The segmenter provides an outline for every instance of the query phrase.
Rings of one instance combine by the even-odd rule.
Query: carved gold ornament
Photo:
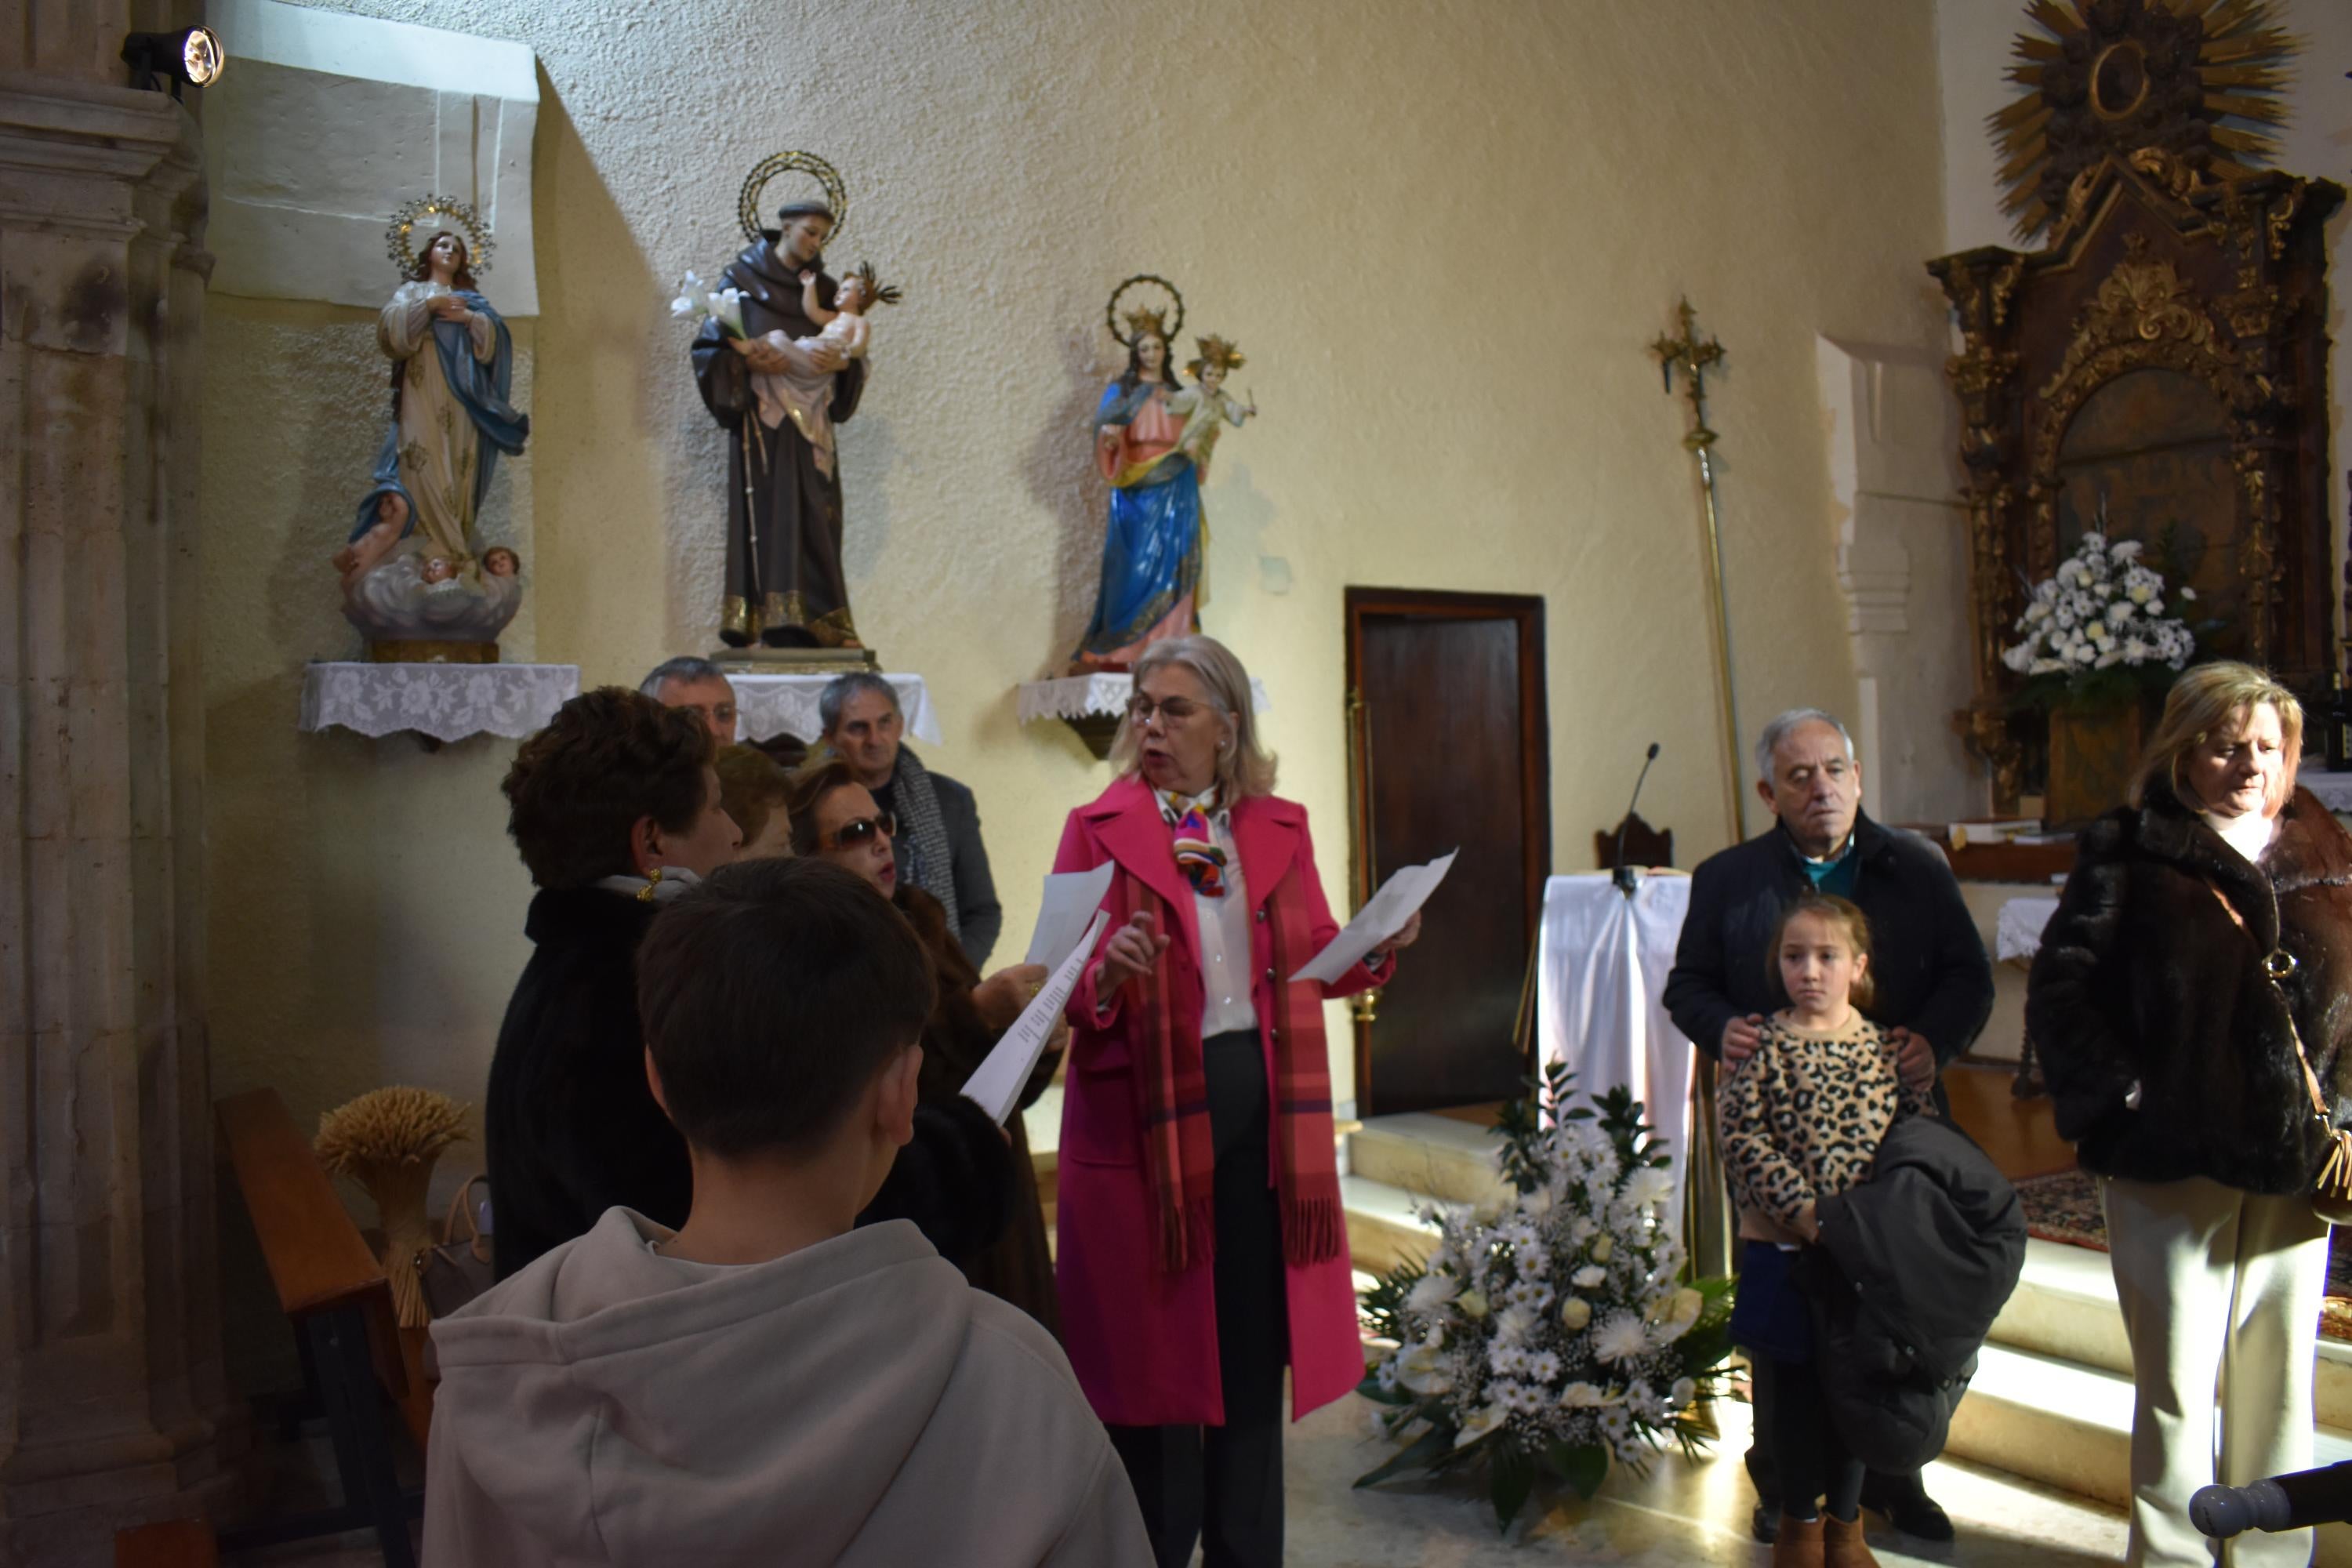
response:
[[[2083,312],[2061,365],[2038,395],[2053,401],[2091,359],[2101,353],[2131,343],[2176,343],[2201,357],[2234,363],[2234,352],[2221,342],[2200,300],[2168,261],[2125,261],[2117,264]]]
[[[761,211],[761,201],[766,186],[778,176],[789,173],[804,174],[815,179],[823,190],[824,199],[834,216],[826,242],[836,240],[846,226],[848,213],[845,185],[838,171],[826,159],[801,150],[775,153],[754,166],[743,183],[739,198],[739,223],[747,240],[759,241],[766,228]]]
[[[2269,130],[2285,121],[2281,94],[2296,40],[2275,23],[2273,0],[2032,0],[2026,12],[2035,27],[2018,35],[2008,79],[2023,89],[2019,99],[1989,118],[2006,193],[2002,205],[2021,239],[2032,239],[2064,212],[2071,187],[2106,156],[2154,149],[2173,162],[2168,178],[2180,195],[2195,182],[2244,176],[2275,155],[2278,144]]]
[[[472,205],[437,195],[415,198],[393,214],[385,232],[388,258],[398,266],[404,278],[413,275],[420,265],[414,243],[420,234],[428,240],[436,233],[454,227],[464,230],[467,250],[465,269],[478,278],[488,270],[495,242],[492,231]]]

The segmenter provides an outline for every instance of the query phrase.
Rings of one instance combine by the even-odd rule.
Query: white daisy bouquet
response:
[[[677,285],[677,291],[669,303],[673,319],[692,322],[698,331],[705,319],[717,321],[725,337],[739,339],[747,336],[741,317],[741,292],[730,286],[709,290],[695,272],[688,270]]]
[[[2186,620],[2168,615],[2168,586],[2163,573],[2145,563],[2139,541],[2112,541],[2103,528],[2084,533],[2076,548],[2050,578],[2032,586],[2028,604],[2013,627],[2023,638],[2002,651],[2006,667],[2028,678],[2028,700],[2049,702],[2061,700],[2078,707],[2117,705],[2130,700],[2143,684],[2163,680],[2185,667],[2196,646],[2195,636]],[[2183,584],[2170,595],[2184,604],[2194,602],[2194,590]]]
[[[1507,1105],[1496,1125],[1498,1168],[1512,1192],[1482,1204],[1426,1210],[1442,1235],[1425,1269],[1404,1264],[1363,1294],[1362,1309],[1378,1356],[1359,1392],[1380,1405],[1378,1427],[1404,1448],[1356,1483],[1367,1487],[1400,1474],[1484,1466],[1498,1521],[1506,1530],[1545,1472],[1591,1496],[1613,1459],[1639,1469],[1670,1443],[1695,1454],[1709,1436],[1702,1413],[1718,1390],[1727,1352],[1731,1279],[1688,1280],[1677,1217],[1663,1212],[1673,1192],[1668,1158],[1642,1121],[1643,1106],[1622,1086],[1571,1110],[1568,1072],[1553,1066],[1538,1098]]]

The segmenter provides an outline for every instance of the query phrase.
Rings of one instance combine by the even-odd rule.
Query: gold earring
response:
[[[650,903],[656,901],[656,890],[662,880],[664,868],[656,864],[652,869],[646,885],[635,896],[637,901]]]

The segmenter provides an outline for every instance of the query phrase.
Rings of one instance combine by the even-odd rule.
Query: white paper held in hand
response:
[[[1378,943],[1399,932],[1446,877],[1459,850],[1452,851],[1427,864],[1404,868],[1392,875],[1321,953],[1290,977],[1293,982],[1308,981],[1331,984],[1363,960]]]
[[[961,1090],[1001,1125],[1010,1118],[1056,1023],[1109,920],[1108,911],[1097,911],[1079,940]]]
[[[1039,915],[1024,963],[1056,969],[1083,934],[1089,921],[1107,893],[1117,868],[1114,862],[1108,860],[1091,871],[1047,875],[1044,879],[1044,890]]]

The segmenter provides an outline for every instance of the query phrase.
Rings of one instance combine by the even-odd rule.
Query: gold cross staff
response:
[[[1727,815],[1731,843],[1745,837],[1739,772],[1739,733],[1732,672],[1731,647],[1716,483],[1710,451],[1718,436],[1706,423],[1704,377],[1707,369],[1720,363],[1726,351],[1717,340],[1699,338],[1694,309],[1685,297],[1677,306],[1682,335],[1674,339],[1662,334],[1650,345],[1650,352],[1659,360],[1665,391],[1672,395],[1675,371],[1682,371],[1693,424],[1682,442],[1696,458],[1702,486],[1707,566],[1714,605],[1719,708],[1723,730]]]

